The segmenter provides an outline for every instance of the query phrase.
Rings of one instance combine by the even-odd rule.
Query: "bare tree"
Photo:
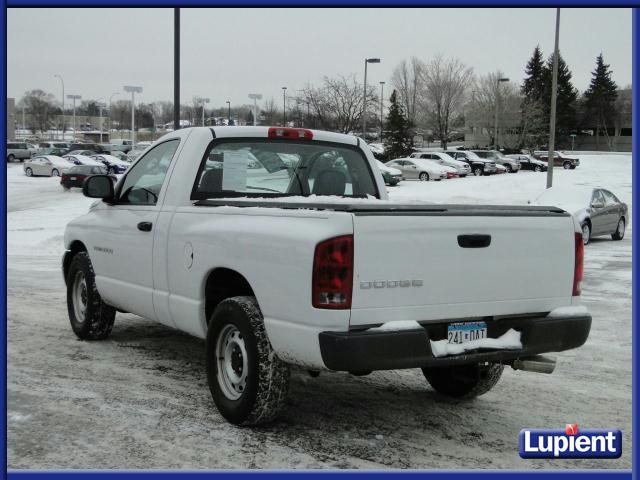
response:
[[[466,92],[473,78],[473,70],[455,58],[447,59],[438,54],[433,60],[426,64],[422,72],[423,90],[420,98],[426,117],[426,123],[433,131],[435,136],[440,139],[442,148],[446,148],[452,128],[452,124],[456,123],[462,115]]]
[[[416,57],[412,57],[409,61],[403,60],[394,70],[392,76],[392,84],[400,97],[400,101],[407,117],[410,123],[416,125],[416,115],[420,93],[423,89],[423,73],[425,69],[425,63]]]
[[[335,78],[324,77],[322,85],[318,87],[308,86],[301,91],[299,97],[300,102],[309,105],[310,111],[314,116],[322,129],[344,133],[348,133],[358,131],[361,124],[364,107],[363,86],[356,81],[355,75],[345,76],[339,76]],[[376,113],[378,98],[375,93],[375,87],[367,86],[367,115],[377,119]]]
[[[264,118],[264,125],[280,125],[282,122],[282,116],[278,109],[277,104],[273,97],[265,101],[262,110],[262,114]]]
[[[57,110],[55,103],[55,97],[51,94],[39,89],[35,89],[26,92],[24,96],[17,105],[18,111],[24,108],[29,127],[34,133],[38,130],[44,132],[49,129],[53,115]]]

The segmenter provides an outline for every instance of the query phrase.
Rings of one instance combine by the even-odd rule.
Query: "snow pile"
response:
[[[522,349],[522,344],[520,340],[521,333],[513,329],[510,329],[500,337],[495,339],[490,338],[486,338],[475,340],[460,344],[449,344],[448,340],[430,341],[432,353],[434,357],[441,357],[449,355],[457,355],[467,351],[479,349]]]
[[[579,317],[584,316],[589,314],[588,309],[584,306],[569,306],[557,308],[551,311],[547,316],[547,318],[566,317]]]
[[[393,331],[410,330],[417,329],[421,328],[420,324],[413,320],[406,320],[404,321],[395,321],[387,322],[380,326],[368,329],[367,331],[372,332]]]

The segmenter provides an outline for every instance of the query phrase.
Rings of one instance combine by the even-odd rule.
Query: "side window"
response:
[[[617,204],[618,203],[616,200],[615,196],[610,192],[606,190],[601,190],[604,196],[605,204],[607,206],[613,206]]]
[[[179,144],[179,140],[175,139],[159,144],[150,150],[130,169],[121,186],[119,195],[118,202],[134,205],[154,205],[156,204],[170,164]]]
[[[594,191],[592,199],[592,204],[594,204],[598,203],[603,204],[605,203],[604,198],[601,191],[599,190],[595,190],[597,191]]]

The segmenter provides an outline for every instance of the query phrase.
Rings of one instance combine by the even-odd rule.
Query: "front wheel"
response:
[[[483,168],[479,166],[475,166],[473,172],[475,176],[482,176],[484,172],[483,173]]]
[[[26,168],[25,171],[26,176],[31,177],[33,176],[33,172],[31,168]]]
[[[507,173],[513,173],[513,168],[510,164],[506,164],[505,168],[506,168]]]
[[[589,243],[591,234],[591,227],[589,223],[584,223],[581,228],[582,228],[582,232],[583,244],[586,245]]]
[[[563,167],[565,170],[573,168],[572,167],[572,166],[570,162],[564,162],[563,165]]]
[[[622,218],[620,218],[617,227],[616,231],[611,235],[613,240],[621,240],[624,238],[625,230],[625,220]]]
[[[441,367],[423,368],[422,370],[425,377],[429,383],[438,393],[452,398],[461,399],[471,399],[486,393],[497,384],[505,367],[501,364],[470,364],[468,365],[459,365],[448,367]]]
[[[15,156],[13,154],[9,154],[7,158],[7,162],[13,162],[15,160]]]
[[[226,299],[217,306],[211,318],[206,341],[206,365],[209,387],[214,401],[223,418],[234,424],[255,425],[270,422],[276,418],[284,406],[289,383],[289,366],[277,357],[267,337],[261,312],[255,297],[241,296]]]
[[[101,340],[107,338],[111,332],[114,322],[116,312],[114,308],[104,303],[99,294],[95,282],[95,276],[89,256],[86,252],[78,252],[72,259],[67,276],[67,298],[68,314],[73,332],[82,340]]]
[[[421,172],[419,176],[419,180],[422,181],[429,181],[429,177],[428,173],[424,172]]]

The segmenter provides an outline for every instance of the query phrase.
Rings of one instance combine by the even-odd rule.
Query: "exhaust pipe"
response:
[[[554,371],[556,364],[556,359],[553,357],[547,357],[540,355],[535,356],[515,359],[511,367],[515,370],[520,370],[541,373],[550,374]]]

